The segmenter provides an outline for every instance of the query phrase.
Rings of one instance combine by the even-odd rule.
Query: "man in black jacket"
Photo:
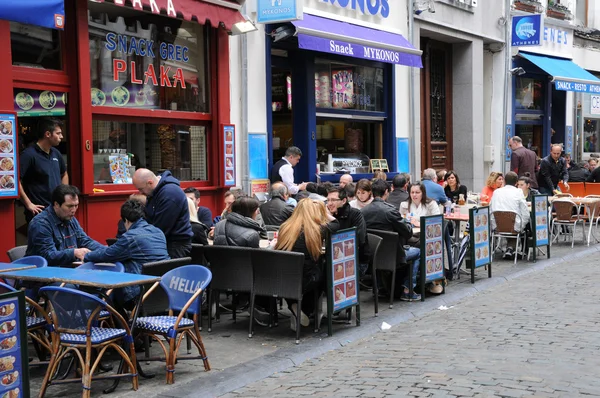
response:
[[[359,267],[360,275],[363,276],[366,272],[368,267],[370,256],[370,252],[367,237],[366,224],[363,216],[360,210],[350,207],[348,202],[345,187],[334,188],[328,189],[327,202],[327,208],[332,215],[337,219],[340,225],[340,229],[346,229],[356,227],[356,231],[359,250],[358,252],[359,262]]]
[[[404,173],[396,174],[392,182],[393,190],[385,201],[393,205],[396,209],[400,209],[400,202],[408,201],[409,197],[407,190],[408,181]]]
[[[569,171],[568,169],[569,181],[572,182],[585,182],[589,175],[589,171],[585,169],[582,162],[576,163],[572,162]]]
[[[540,166],[540,174],[538,179],[539,189],[540,193],[544,194],[553,195],[555,190],[558,189],[559,182],[562,182],[567,190],[569,190],[568,179],[569,181],[569,176],[566,165],[565,159],[560,156],[562,152],[562,145],[552,145],[551,152],[548,156],[542,159]]]
[[[286,203],[288,196],[288,191],[286,185],[280,182],[272,184],[270,194],[271,200],[261,205],[260,210],[263,220],[266,226],[280,226],[284,222],[292,215],[294,208]]]

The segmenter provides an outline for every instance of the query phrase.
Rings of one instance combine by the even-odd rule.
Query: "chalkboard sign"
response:
[[[532,199],[531,210],[531,220],[533,249],[533,261],[536,262],[537,247],[543,246],[547,246],[547,257],[550,258],[550,238],[548,203],[548,195],[534,195]]]
[[[420,231],[421,255],[420,266],[421,284],[421,300],[424,301],[425,295],[425,284],[438,280],[444,279],[444,266],[443,215],[434,215],[432,216],[424,216],[420,217]]]
[[[22,397],[27,398],[30,396],[29,385],[27,335],[25,297],[25,293],[21,291],[0,294],[0,397]]]
[[[475,283],[475,269],[485,266],[488,266],[488,277],[491,277],[492,273],[491,266],[491,256],[492,254],[490,244],[490,212],[488,206],[483,207],[473,208],[469,210],[469,223],[470,231],[471,253],[471,283]]]
[[[332,317],[334,312],[338,312],[345,309],[356,307],[356,325],[360,325],[360,318],[358,260],[357,252],[358,248],[358,244],[355,227],[339,231],[330,235],[328,239],[326,252],[327,260],[327,264],[328,328],[328,334],[332,336]]]

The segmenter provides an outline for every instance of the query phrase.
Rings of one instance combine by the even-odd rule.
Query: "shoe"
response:
[[[417,292],[413,292],[412,296],[407,292],[403,292],[400,297],[400,300],[412,302],[413,301],[417,301],[421,300],[421,295],[416,293]]]
[[[269,313],[258,307],[255,307],[254,312],[254,319],[257,324],[265,327],[269,325],[270,315]]]
[[[300,324],[305,327],[309,326],[310,321],[308,317],[304,312],[300,311]],[[297,313],[297,303],[296,305],[295,303],[291,305],[290,310],[294,316],[295,317]]]
[[[503,254],[503,259],[509,260],[513,260],[514,258],[514,249],[510,248],[507,248],[507,249],[504,255]]]
[[[429,292],[433,294],[441,294],[443,291],[443,287],[441,284],[437,284],[433,283],[429,288]]]

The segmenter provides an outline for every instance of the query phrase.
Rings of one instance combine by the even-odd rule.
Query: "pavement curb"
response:
[[[600,251],[600,246],[592,246],[566,256],[540,260],[532,264],[525,269],[515,270],[499,276],[478,280],[475,284],[459,285],[459,289],[450,292],[440,296],[430,298],[409,310],[403,310],[377,317],[363,315],[360,327],[350,327],[336,331],[332,338],[328,338],[326,332],[314,337],[308,338],[299,345],[282,349],[254,360],[231,367],[219,372],[213,371],[196,380],[180,385],[174,386],[168,392],[155,395],[159,397],[179,398],[188,397],[197,397],[201,391],[202,396],[215,397],[231,392],[277,373],[283,372],[308,360],[316,358],[330,351],[338,349],[350,343],[373,335],[381,331],[379,325],[384,321],[391,325],[396,326],[413,318],[420,317],[433,312],[443,305],[450,306],[464,299],[528,275],[538,272],[562,262],[571,261]]]

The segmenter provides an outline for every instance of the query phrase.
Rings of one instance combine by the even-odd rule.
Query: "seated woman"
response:
[[[279,231],[278,238],[275,250],[291,251],[303,253],[305,257],[304,263],[303,292],[306,295],[302,301],[302,308],[299,314],[296,301],[286,300],[292,313],[290,326],[294,331],[296,326],[296,316],[301,315],[301,326],[308,326],[309,320],[306,314],[310,314],[314,307],[313,294],[306,294],[316,289],[321,292],[324,279],[323,269],[321,262],[323,242],[328,232],[335,232],[340,228],[337,220],[327,212],[324,203],[306,198],[299,201],[294,213],[287,221],[283,223]]]
[[[443,169],[436,172],[437,179],[437,183],[444,188],[448,185],[447,184],[446,177],[448,173],[447,170]]]
[[[524,176],[520,177],[518,180],[517,187],[523,191],[523,194],[527,202],[532,202],[533,198],[533,195],[539,195],[540,193],[536,189],[532,188],[531,187],[531,181],[529,173],[525,173]]]
[[[192,243],[200,244],[204,245],[208,245],[207,232],[209,229],[205,224],[201,223],[198,219],[196,207],[194,201],[188,197],[188,205],[190,217],[190,222],[192,229],[193,235],[192,239]]]
[[[239,197],[231,206],[231,212],[215,226],[214,235],[214,245],[247,247],[258,248],[262,232],[266,235],[266,231],[259,224],[255,219],[259,213],[259,202],[255,199],[247,197]]]
[[[496,189],[504,186],[504,178],[502,173],[498,172],[491,172],[487,180],[486,185],[482,190],[481,195],[481,200],[485,202],[490,202],[492,198],[493,194]]]
[[[371,183],[372,182],[366,179],[362,179],[357,182],[356,189],[355,198],[350,203],[351,208],[362,209],[373,201]]]
[[[446,195],[454,204],[458,204],[459,199],[461,194],[462,194],[465,201],[467,200],[467,187],[460,184],[460,180],[459,177],[455,171],[451,170],[446,173],[445,178],[447,184],[444,189]]]

